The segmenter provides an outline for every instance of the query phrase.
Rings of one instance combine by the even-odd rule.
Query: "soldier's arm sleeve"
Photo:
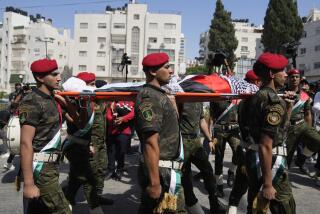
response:
[[[42,108],[41,107],[38,103],[32,101],[34,100],[31,99],[26,99],[22,102],[21,103],[19,109],[19,118],[20,124],[21,126],[25,125],[29,125],[35,127],[37,127],[40,121],[41,111]]]
[[[203,103],[201,103],[199,104],[200,112],[200,119],[206,118],[205,117],[203,107]]]
[[[136,122],[136,129],[140,131],[141,133],[152,132],[159,132],[161,128],[163,115],[163,110],[159,101],[158,100],[154,100],[150,97],[142,98],[142,99],[139,105],[140,106],[136,106],[135,118]]]
[[[281,104],[277,103],[263,103],[260,110],[262,114],[261,132],[268,135],[269,136],[273,139],[277,133],[280,126],[285,118],[284,119],[285,111],[285,110]]]

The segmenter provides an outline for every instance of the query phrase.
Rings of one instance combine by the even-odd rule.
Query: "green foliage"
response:
[[[236,59],[234,53],[238,45],[238,42],[235,36],[235,30],[233,24],[232,25],[231,13],[225,10],[221,0],[216,0],[216,6],[209,32],[210,36],[208,47],[209,51],[215,51],[220,49],[225,50],[228,54],[227,61],[232,69],[234,67],[234,63]],[[206,65],[213,64],[209,58]]]
[[[292,0],[270,0],[269,3],[264,20],[264,26],[262,38],[262,42],[266,51],[277,53],[282,53],[282,49],[281,46],[286,43],[297,41],[299,41],[302,35],[303,31],[303,26],[302,21],[298,13],[297,8],[297,4]]]
[[[193,67],[190,67],[186,69],[186,75],[199,74],[207,74],[209,73],[209,69],[207,67],[203,66],[197,66]]]

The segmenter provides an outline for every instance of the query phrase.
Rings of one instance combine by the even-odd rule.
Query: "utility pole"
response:
[[[47,37],[43,39],[39,38],[41,37],[36,37],[36,41],[40,42],[44,42],[45,44],[45,49],[46,57],[48,60],[48,56],[47,43],[53,43],[54,39],[52,38],[47,38]]]

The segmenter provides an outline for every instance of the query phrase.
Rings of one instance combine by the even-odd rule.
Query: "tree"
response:
[[[231,18],[231,12],[224,10],[224,6],[221,0],[216,0],[216,6],[215,10],[209,31],[209,40],[208,47],[209,51],[216,52],[219,50],[224,50],[227,54],[227,61],[232,69],[236,60],[235,57],[234,52],[238,46],[238,42],[235,36],[235,30]],[[207,66],[213,65],[212,58],[207,60]]]
[[[262,42],[266,51],[277,53],[285,53],[284,46],[286,44],[299,41],[303,33],[303,26],[301,18],[298,14],[297,5],[296,1],[292,0],[270,0],[269,3],[264,20],[264,26],[262,37]]]
[[[207,74],[209,73],[209,69],[207,67],[203,66],[197,66],[193,67],[190,67],[186,69],[186,75],[199,74]]]

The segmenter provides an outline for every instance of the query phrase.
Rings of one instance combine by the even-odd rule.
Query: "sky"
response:
[[[216,0],[135,0],[139,3],[147,3],[149,12],[157,12],[180,13],[182,17],[182,31],[186,38],[186,57],[189,59],[193,59],[198,56],[200,34],[208,30],[214,13]],[[5,7],[10,6],[16,7],[24,10],[31,14],[39,13],[47,18],[53,19],[53,25],[58,28],[70,28],[73,32],[74,18],[75,11],[99,12],[104,11],[106,6],[119,7],[123,6],[128,0],[50,0],[0,0],[1,18]],[[232,19],[249,19],[250,23],[254,23],[256,25],[262,25],[269,0],[222,0],[226,10],[230,11],[232,15]],[[309,12],[312,8],[316,8],[320,9],[320,0],[297,0],[298,4],[298,8],[300,16],[307,16]]]

